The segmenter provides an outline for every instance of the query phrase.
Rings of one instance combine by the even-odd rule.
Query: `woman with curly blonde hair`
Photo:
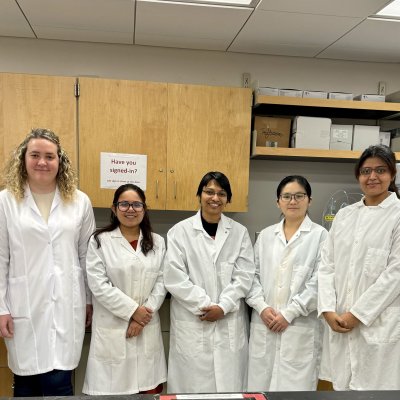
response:
[[[14,152],[5,169],[5,190],[0,192],[0,336],[4,337],[8,352],[9,367],[14,373],[14,397],[73,395],[71,380],[72,371],[79,363],[85,327],[91,320],[90,296],[86,283],[85,260],[88,240],[95,228],[93,211],[89,198],[76,188],[76,177],[66,153],[62,148],[58,137],[49,129],[33,129]]]

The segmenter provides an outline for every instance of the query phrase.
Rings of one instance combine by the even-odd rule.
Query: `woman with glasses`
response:
[[[163,282],[162,264],[165,252],[164,238],[152,232],[144,191],[134,184],[124,184],[115,191],[111,212],[110,224],[103,228],[98,228],[90,239],[87,256],[87,272],[89,286],[93,294],[93,305],[94,309],[91,342],[83,392],[90,395],[122,395],[138,393],[159,393],[162,389],[162,382],[166,382],[166,366],[158,311],[162,304],[166,294]]]
[[[344,208],[337,213],[322,252],[322,259],[318,275],[319,283],[319,311],[330,326],[327,350],[323,352],[323,365],[330,368],[331,378],[335,390],[400,390],[400,207],[399,194],[395,184],[396,172],[396,159],[394,153],[385,145],[376,145],[366,148],[355,165],[355,174],[364,195],[361,201]]]
[[[168,246],[164,276],[166,288],[172,294],[171,309],[171,322],[168,376],[168,389],[169,393],[240,392],[245,390],[247,373],[247,325],[244,298],[250,289],[254,274],[254,266],[252,245],[246,228],[223,214],[226,204],[231,201],[232,193],[228,178],[220,172],[209,172],[201,179],[197,192],[200,203],[200,209],[197,214],[176,224],[168,233]]]
[[[293,175],[282,179],[277,188],[277,205],[283,217],[280,222],[261,231],[254,248],[256,268],[256,273],[251,290],[246,299],[247,303],[253,308],[251,321],[249,359],[248,391],[316,391],[321,350],[321,323],[317,318],[317,271],[320,259],[320,248],[328,233],[323,227],[312,222],[307,214],[311,201],[311,188],[309,182],[302,176]]]

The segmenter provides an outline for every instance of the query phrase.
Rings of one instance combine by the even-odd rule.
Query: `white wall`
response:
[[[200,51],[124,45],[105,44],[10,38],[2,37],[0,41],[0,71],[9,72],[73,76],[87,75],[111,78],[231,86],[241,86],[242,72],[249,72],[253,80],[258,80],[261,86],[292,87],[303,89],[334,91],[349,91],[355,93],[376,93],[379,81],[386,81],[388,92],[400,90],[400,68],[398,64],[369,63],[310,59],[303,58]],[[331,193],[340,188],[356,190],[357,186],[353,174],[353,167],[351,163],[332,163],[289,161],[251,160],[250,167],[249,213],[236,213],[233,217],[247,226],[253,239],[255,232],[279,219],[279,213],[275,205],[275,190],[278,183],[284,176],[294,173],[304,175],[309,179],[313,189],[313,203],[309,214],[316,222],[320,221],[323,208]],[[192,214],[185,212],[158,212],[153,212],[152,220],[156,231],[164,234],[173,223]],[[108,210],[97,210],[96,215],[99,226],[108,220]]]

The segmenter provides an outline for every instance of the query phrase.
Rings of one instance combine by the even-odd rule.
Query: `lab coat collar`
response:
[[[26,203],[34,212],[40,216],[41,216],[41,214],[38,208],[34,199],[28,183],[26,183],[24,187],[24,198],[26,202]],[[59,204],[61,200],[61,196],[57,185],[56,188],[54,198],[51,206],[49,218],[53,211]]]
[[[217,232],[221,230],[231,229],[231,223],[230,219],[223,214],[221,214],[221,218],[218,224],[218,228]],[[198,210],[198,211],[194,217],[194,219],[193,228],[197,230],[204,230],[203,227],[201,219],[201,210]]]
[[[299,228],[298,231],[310,231],[312,226],[312,222],[308,215],[306,215]],[[276,224],[274,231],[276,233],[283,232],[283,228],[284,220],[283,218],[278,224]]]
[[[110,233],[111,238],[119,240],[122,246],[130,252],[134,254],[139,254],[137,253],[141,252],[141,248],[140,244],[142,239],[142,231],[140,230],[136,252],[130,243],[128,241],[123,235],[119,227],[116,228],[116,229],[111,232]]]
[[[375,207],[387,208],[391,206],[396,202],[400,200],[397,197],[396,193],[392,192],[390,192],[391,194],[379,204]],[[366,207],[364,200],[365,196],[363,196],[361,200],[355,204],[358,208],[365,207]]]

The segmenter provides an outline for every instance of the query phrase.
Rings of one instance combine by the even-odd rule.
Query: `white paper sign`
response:
[[[100,187],[107,189],[115,189],[124,184],[131,183],[137,185],[144,191],[146,190],[147,164],[147,155],[115,153],[109,153],[101,152],[100,168],[101,172],[100,177]]]

